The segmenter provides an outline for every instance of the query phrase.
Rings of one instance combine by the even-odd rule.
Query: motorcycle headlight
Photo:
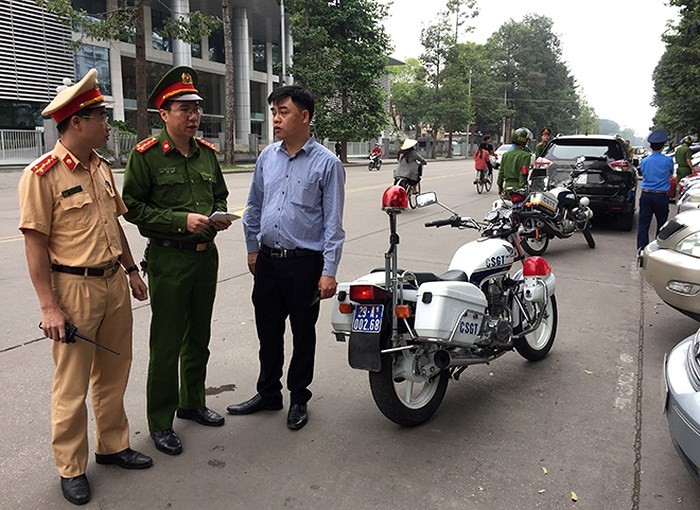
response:
[[[700,258],[700,232],[696,232],[688,236],[683,239],[676,245],[675,250],[676,251],[693,257]]]

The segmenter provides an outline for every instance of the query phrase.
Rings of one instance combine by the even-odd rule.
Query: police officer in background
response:
[[[667,133],[661,129],[651,133],[647,139],[653,152],[641,161],[641,171],[643,178],[641,185],[641,194],[639,202],[639,212],[637,238],[637,251],[638,257],[649,241],[649,232],[652,216],[656,218],[657,227],[656,235],[667,219],[669,211],[669,203],[668,194],[670,187],[670,179],[673,173],[673,159],[661,153],[668,138]]]
[[[150,355],[147,385],[147,417],[151,436],[158,451],[175,456],[183,451],[181,440],[172,428],[175,416],[209,426],[222,426],[225,418],[206,407],[205,396],[206,371],[208,360],[212,312],[216,289],[219,257],[214,241],[217,231],[227,229],[232,223],[228,220],[212,220],[208,217],[216,211],[226,211],[228,191],[212,144],[195,136],[201,120],[201,98],[197,89],[197,75],[193,68],[182,66],[171,69],[164,75],[148,99],[158,110],[165,127],[158,136],[148,138],[136,145],[126,165],[123,194],[128,210],[124,218],[138,226],[141,234],[149,239],[146,261],[151,301]]]
[[[530,165],[532,152],[527,148],[527,144],[533,137],[531,130],[521,127],[514,131],[512,141],[515,146],[513,149],[503,154],[498,177],[497,182],[499,194],[503,193],[505,189],[521,189],[526,187],[528,172]]]
[[[536,145],[535,150],[535,155],[537,158],[542,155],[546,146],[549,142],[551,135],[551,130],[546,127],[542,129],[540,134],[541,138],[540,142]]]
[[[674,156],[676,164],[677,162],[676,179],[677,186],[679,185],[681,180],[692,173],[692,153],[690,147],[693,141],[692,136],[685,136],[679,146],[676,150]]]
[[[26,168],[19,182],[20,227],[25,239],[25,247],[30,276],[38,297],[44,333],[54,341],[52,347],[55,366],[51,397],[52,446],[64,497],[76,505],[88,503],[92,495],[86,473],[88,450],[86,396],[90,382],[95,424],[95,455],[97,464],[113,464],[126,469],[140,469],[152,466],[151,458],[129,448],[129,428],[123,402],[132,356],[132,316],[129,289],[137,300],[146,300],[147,289],[139,274],[118,218],[127,210],[115,187],[112,173],[106,162],[94,150],[107,142],[110,130],[107,113],[97,79],[97,71],[92,68],[80,82],[61,91],[41,114],[51,116],[57,124],[60,137],[53,150]],[[117,356],[88,342],[67,343],[65,325],[68,320],[76,326],[81,333],[118,352]]]

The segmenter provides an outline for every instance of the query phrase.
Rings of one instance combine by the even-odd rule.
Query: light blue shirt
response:
[[[672,158],[664,155],[659,151],[654,151],[652,154],[643,159],[641,163],[641,170],[643,177],[641,189],[652,191],[668,191],[670,188],[670,178],[673,173],[674,165]]]
[[[294,249],[300,248],[322,252],[324,260],[322,275],[335,277],[341,256],[345,233],[342,225],[345,189],[345,170],[339,159],[312,136],[294,157],[290,157],[283,142],[276,142],[266,147],[257,159],[243,222],[246,244],[248,253],[259,252],[261,243],[271,248]]]

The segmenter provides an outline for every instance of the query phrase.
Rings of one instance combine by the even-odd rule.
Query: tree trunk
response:
[[[231,16],[229,8],[229,0],[222,0],[223,31],[225,48],[225,117],[224,164],[228,165],[233,164],[235,160],[235,139],[234,135],[235,129],[234,94],[234,61],[232,41]]]
[[[447,158],[452,158],[453,156],[452,145],[453,135],[452,131],[450,131],[448,137],[448,149]]]
[[[136,16],[135,23],[135,54],[136,102],[137,102],[136,119],[137,139],[141,140],[149,136],[148,109],[147,100],[148,97],[146,75],[147,77],[146,60],[146,42],[144,22],[144,0],[135,0],[135,7]]]
[[[436,158],[437,146],[438,142],[437,137],[439,131],[439,127],[437,128],[432,128],[431,131],[432,137],[432,141],[431,158],[434,159]]]

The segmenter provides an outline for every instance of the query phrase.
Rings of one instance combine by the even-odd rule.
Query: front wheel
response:
[[[476,180],[476,185],[475,183],[476,189],[478,194],[482,194],[482,193],[484,189],[484,183],[480,178]]]
[[[551,295],[543,312],[543,317],[538,329],[525,336],[522,336],[515,339],[514,344],[516,350],[521,356],[530,361],[539,361],[545,358],[551,350],[556,336],[558,312],[556,299],[554,295]],[[528,311],[533,315],[535,305],[530,302],[524,301],[523,304]]]
[[[421,192],[420,182],[409,186],[407,190],[408,194],[408,199],[410,208],[414,210],[417,206],[417,197]]]
[[[529,230],[536,230],[537,236],[535,237],[522,237],[521,245],[525,252],[533,256],[541,256],[547,249],[549,241],[549,238],[547,234],[540,231],[540,225],[538,221],[531,219],[527,219],[522,222],[524,227]]]
[[[584,237],[587,243],[590,248],[595,248],[596,244],[589,227],[588,227],[582,231]]]
[[[450,372],[443,370],[428,377],[422,373],[421,368],[430,366],[434,368],[425,352],[415,352],[401,351],[391,354],[383,354],[382,359],[382,369],[378,372],[369,372],[370,389],[375,403],[384,416],[395,423],[404,426],[414,426],[422,424],[431,418],[437,410],[445,395]]]

